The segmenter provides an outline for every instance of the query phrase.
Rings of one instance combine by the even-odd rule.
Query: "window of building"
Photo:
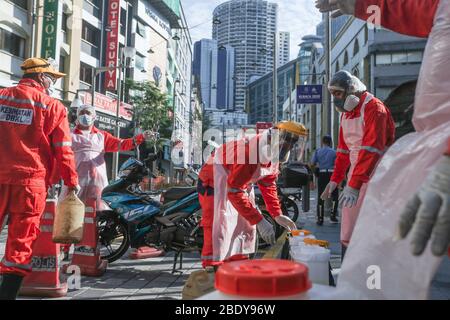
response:
[[[10,0],[11,2],[20,7],[26,10],[28,10],[28,0]]]
[[[97,35],[99,34],[99,30],[83,20],[82,27],[82,39],[90,43],[90,44],[94,44],[96,43],[98,38]]]
[[[9,53],[18,57],[25,58],[25,47],[26,39],[23,38],[13,33],[0,28],[0,50],[3,50]]]
[[[336,64],[335,73],[336,71],[336,73],[340,71],[340,67],[339,60]]]
[[[346,51],[345,50],[344,59],[343,65],[345,66],[347,65],[349,61],[348,52]]]
[[[83,9],[95,17],[100,19],[101,17],[101,8],[102,0],[87,0],[83,1]]]
[[[135,57],[135,67],[136,69],[141,71],[145,69],[145,57],[137,53]]]
[[[392,62],[391,58],[391,54],[377,54],[376,57],[376,64],[379,65],[390,65]]]
[[[60,54],[59,67],[59,72],[64,73],[65,73],[65,60],[66,62],[65,56],[61,55]]]
[[[120,20],[120,35],[121,33],[124,37],[125,35],[126,29],[127,15],[127,11],[122,8],[121,7]]]
[[[423,59],[423,52],[419,51],[415,51],[417,52],[408,52],[408,63],[421,63]]]
[[[145,26],[142,22],[138,21],[137,20],[136,29],[136,33],[140,35],[141,37],[146,38],[146,30]]]
[[[86,64],[82,63],[80,65],[80,81],[90,84],[92,84],[92,67]]]
[[[67,14],[63,12],[62,17],[62,30],[66,32],[67,32],[67,28],[68,14]]]
[[[364,44],[367,44],[369,36],[369,30],[367,24],[367,22],[364,27]]]
[[[360,48],[358,39],[356,39],[354,45],[354,47],[353,56],[357,55],[359,52]]]
[[[357,64],[352,70],[352,74],[357,77],[360,78],[360,74],[359,67]]]
[[[396,53],[392,54],[392,64],[400,64],[407,63],[407,57],[408,57],[406,52],[402,52],[400,53]]]

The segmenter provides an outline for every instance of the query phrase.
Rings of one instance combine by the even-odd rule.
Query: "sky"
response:
[[[291,60],[296,58],[298,54],[298,46],[301,42],[302,37],[309,34],[315,34],[316,30],[316,25],[321,21],[321,15],[315,7],[315,0],[270,0],[268,1],[278,3],[278,31],[289,31],[291,34],[291,45],[290,54]],[[212,38],[212,14],[214,9],[220,4],[226,2],[226,0],[181,0],[185,13],[193,42],[195,42],[203,38]]]

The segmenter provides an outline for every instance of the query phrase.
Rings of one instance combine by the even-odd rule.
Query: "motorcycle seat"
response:
[[[196,187],[172,187],[164,192],[164,195],[163,195],[165,203],[169,201],[177,200],[185,197],[195,192],[196,192]]]

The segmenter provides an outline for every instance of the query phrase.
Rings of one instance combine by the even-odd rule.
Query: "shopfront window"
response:
[[[23,38],[13,33],[6,30],[0,28],[0,50],[3,50],[9,53],[18,57],[25,58],[25,47],[26,39]]]

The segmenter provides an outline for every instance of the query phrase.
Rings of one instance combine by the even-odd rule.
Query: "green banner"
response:
[[[41,57],[44,58],[52,58],[58,61],[60,59],[56,59],[56,50],[58,23],[58,0],[44,0],[44,11],[42,40]]]

